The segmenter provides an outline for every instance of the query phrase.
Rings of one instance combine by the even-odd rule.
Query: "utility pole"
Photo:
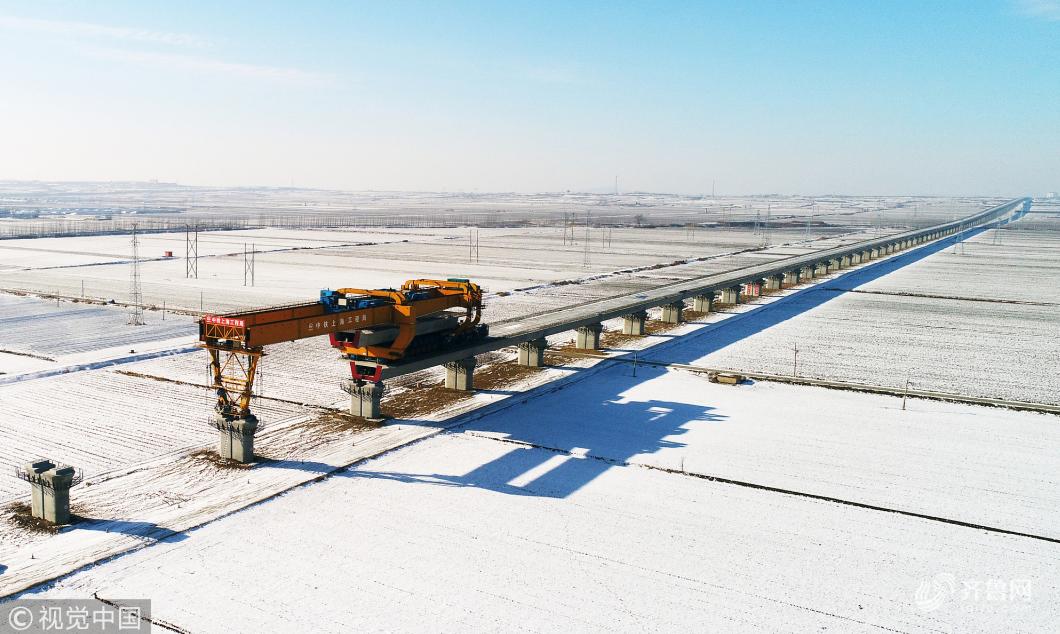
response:
[[[142,289],[141,285],[140,268],[139,242],[137,232],[137,226],[134,222],[132,226],[131,244],[132,248],[132,264],[130,282],[130,313],[128,325],[140,326],[144,325]]]
[[[902,411],[906,411],[906,403],[909,389],[910,385],[910,380],[908,372],[907,374],[904,391],[902,401],[902,408],[901,406]]]

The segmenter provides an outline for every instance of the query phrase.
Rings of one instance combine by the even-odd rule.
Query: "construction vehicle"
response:
[[[488,326],[481,324],[482,288],[466,279],[451,278],[447,280],[409,279],[398,289],[353,289],[322,290],[318,301],[278,306],[202,317],[199,323],[201,346],[209,352],[212,384],[217,396],[216,412],[226,419],[250,417],[250,401],[258,365],[267,345],[326,335],[344,360],[349,360],[353,382],[380,382],[384,367],[402,360],[464,345],[488,337]]]

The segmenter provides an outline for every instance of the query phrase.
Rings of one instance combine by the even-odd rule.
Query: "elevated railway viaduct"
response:
[[[573,330],[577,332],[576,345],[578,349],[598,349],[603,321],[623,318],[623,334],[644,335],[647,310],[662,307],[662,321],[681,323],[687,300],[692,300],[692,310],[709,313],[719,299],[724,304],[739,304],[749,291],[754,292],[758,289],[779,290],[813,278],[935,241],[953,237],[959,238],[969,230],[1028,212],[1031,205],[1030,197],[1012,200],[970,216],[950,222],[751,266],[658,287],[650,290],[599,300],[524,318],[491,324],[489,339],[422,358],[388,364],[382,370],[380,379],[384,380],[440,365],[446,366],[446,387],[466,390],[472,388],[475,356],[518,345],[520,365],[542,366],[548,336]],[[380,385],[365,383],[352,389],[351,412],[371,418],[379,416]]]

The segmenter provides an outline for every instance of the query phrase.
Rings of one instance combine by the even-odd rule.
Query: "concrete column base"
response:
[[[781,289],[784,277],[783,275],[774,275],[766,279],[766,283],[765,288],[768,290],[779,290]]]
[[[783,278],[782,285],[788,287],[797,285],[800,281],[800,271],[796,270],[784,273]]]
[[[712,291],[707,293],[695,296],[693,299],[693,310],[702,313],[710,313],[714,310],[715,293]]]
[[[363,381],[357,382],[350,380],[349,391],[351,396],[350,415],[358,416],[371,420],[376,420],[382,418],[381,409],[381,398],[385,390],[385,385],[381,382],[376,383]]]
[[[544,364],[544,353],[548,346],[547,340],[544,338],[520,343],[518,347],[518,364],[522,366],[533,367],[542,367]]]
[[[645,326],[647,318],[647,311],[640,311],[638,312],[629,314],[624,316],[623,321],[623,334],[628,335],[642,336],[646,334]]]
[[[841,257],[839,262],[840,268],[849,268],[852,264],[852,256],[849,255]]]
[[[662,306],[662,321],[666,323],[677,324],[682,323],[684,319],[683,313],[684,305],[681,301]]]
[[[741,303],[741,287],[738,286],[722,290],[722,302],[726,304],[736,305]]]
[[[871,250],[870,255],[871,259],[875,259],[879,258],[881,253],[879,248],[875,248]]]
[[[27,481],[31,487],[31,515],[56,525],[65,525],[70,523],[70,490],[79,479],[75,481],[76,473],[74,468],[69,466],[57,467],[51,460],[41,460],[24,466],[19,472],[19,477]]]
[[[829,273],[829,268],[827,263],[819,263],[815,266],[814,273],[815,277],[818,277],[826,275]]]
[[[595,350],[599,349],[599,345],[600,335],[603,329],[603,325],[599,323],[578,327],[576,333],[576,348],[584,350]]]
[[[215,414],[213,425],[218,431],[218,453],[221,458],[242,463],[249,463],[254,461],[254,437],[258,427],[258,419],[251,414],[241,418],[228,418],[221,414]]]
[[[799,280],[812,280],[815,276],[815,266],[807,266],[801,268],[799,275]]]
[[[447,362],[444,365],[446,371],[445,382],[445,388],[463,391],[473,391],[473,375],[476,362],[475,357],[469,357],[461,360]]]

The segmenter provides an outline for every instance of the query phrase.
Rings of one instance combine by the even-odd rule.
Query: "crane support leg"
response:
[[[263,352],[260,348],[239,350],[232,350],[222,347],[208,346],[213,390],[216,395],[215,414],[212,424],[219,432],[218,453],[221,458],[244,463],[254,462],[254,437],[259,426],[257,419],[250,411],[250,403],[258,363]]]

